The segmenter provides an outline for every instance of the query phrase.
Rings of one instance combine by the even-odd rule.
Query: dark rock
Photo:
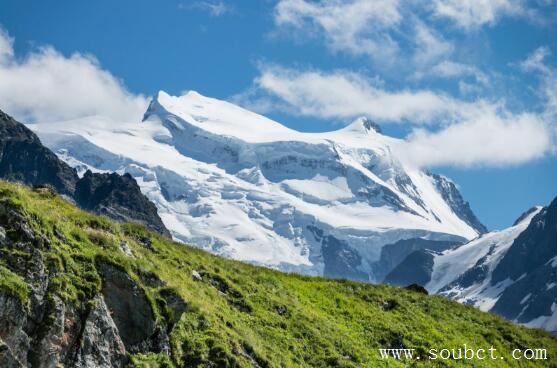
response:
[[[437,240],[431,240],[419,238],[412,238],[410,239],[403,239],[394,243],[385,245],[381,250],[381,255],[374,268],[375,274],[378,280],[381,280],[407,257],[411,253],[418,250],[429,250],[437,252],[443,251],[461,243],[462,242],[449,240],[445,241]]]
[[[278,305],[276,308],[277,313],[282,316],[288,313],[288,310],[286,306],[282,305]]]
[[[506,254],[501,260],[493,272],[492,281],[492,285],[509,277],[515,281],[522,275],[534,269],[543,265],[549,260],[557,255],[557,197],[549,206],[541,210],[531,221],[527,228],[516,238]]]
[[[409,255],[385,277],[384,282],[392,285],[403,286],[415,283],[421,285],[425,285],[430,281],[433,268],[433,254],[427,250],[418,250]]]
[[[362,264],[362,258],[357,251],[353,249],[345,242],[331,235],[325,235],[322,230],[314,226],[307,226],[308,230],[313,234],[316,240],[321,242],[324,267],[323,275],[327,277],[358,280],[365,281],[369,281],[369,275],[359,269]]]
[[[497,265],[492,274],[491,284],[495,285],[499,282],[510,279],[516,281],[504,290],[491,311],[512,320],[517,320],[524,323],[529,322],[541,316],[551,316],[553,312],[553,306],[557,296],[557,287],[551,287],[557,279],[557,269],[555,260],[557,256],[557,197],[551,204],[534,216],[528,226],[514,241],[502,259]],[[557,331],[550,331],[556,335]]]
[[[151,202],[142,194],[138,185],[134,178],[128,174],[121,176],[115,173],[107,174],[94,173],[87,171],[83,177],[76,183],[75,198],[78,205],[83,208],[112,218],[124,222],[131,222],[140,224],[150,229],[166,236],[170,236],[169,231],[165,227],[157,212],[155,205]]]
[[[382,306],[383,310],[388,311],[390,311],[394,309],[398,306],[398,302],[395,300],[387,300],[382,303]]]
[[[172,289],[164,289],[160,291],[160,295],[164,302],[166,309],[168,321],[170,322],[168,331],[169,333],[172,328],[180,319],[183,313],[187,311],[188,305],[176,291]]]
[[[19,181],[31,186],[51,184],[60,194],[73,195],[78,177],[74,169],[59,159],[54,153],[44,146],[36,135],[29,129],[0,110],[0,178],[13,181]]]
[[[67,243],[68,241],[64,234],[57,228],[55,226],[53,232],[56,237],[59,240],[64,243]]]
[[[487,233],[488,231],[486,227],[480,222],[471,209],[469,203],[465,201],[460,192],[454,183],[445,177],[441,175],[429,173],[429,176],[434,179],[434,183],[438,191],[446,202],[457,216],[481,234]]]
[[[27,352],[30,347],[30,338],[23,330],[26,323],[26,318],[25,308],[19,299],[12,295],[0,289],[0,340],[4,342],[0,348],[0,354],[7,365],[9,364],[13,365],[15,360],[22,366],[26,366],[27,360]]]
[[[22,368],[24,367],[17,359],[13,354],[9,347],[0,339],[0,367],[7,368]]]
[[[123,270],[110,264],[103,262],[98,262],[98,268],[103,280],[102,293],[106,304],[112,313],[113,319],[118,329],[121,338],[128,351],[133,352],[148,351],[153,348],[151,338],[155,335],[156,329],[155,315],[151,305],[143,289]]]
[[[427,290],[422,286],[415,283],[414,283],[405,287],[405,289],[422,294],[427,295],[429,294]]]
[[[66,329],[67,318],[71,318],[74,322],[76,317],[67,315],[67,308],[63,301],[58,297],[54,297],[49,306],[47,315],[49,317],[43,319],[41,328],[34,341],[33,346],[28,356],[32,367],[37,368],[45,368],[56,367],[62,360],[71,345],[77,338],[79,331],[79,327],[71,329]]]

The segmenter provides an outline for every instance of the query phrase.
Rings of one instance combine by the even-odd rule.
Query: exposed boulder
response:
[[[113,318],[126,349],[131,352],[160,351],[167,350],[168,348],[164,337],[159,336],[159,330],[157,325],[154,311],[148,298],[145,292],[125,271],[114,265],[99,260],[97,264],[98,269],[102,276],[103,281],[102,292],[106,304],[110,310]]]
[[[94,305],[86,319],[80,344],[76,350],[74,359],[70,366],[77,368],[114,368],[123,367],[127,362],[126,350],[123,342],[119,334],[117,327],[112,318],[102,296],[98,296],[94,301]]]

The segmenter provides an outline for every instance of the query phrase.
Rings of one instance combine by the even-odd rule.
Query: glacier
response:
[[[142,121],[115,121],[101,116],[93,116],[69,121],[29,124],[44,143],[82,175],[87,171],[129,173],[136,179],[143,193],[157,206],[159,214],[174,239],[226,257],[286,271],[378,282],[388,270],[377,271],[384,246],[406,239],[420,239],[461,243],[474,239],[486,231],[474,215],[454,184],[448,178],[424,171],[403,160],[398,153],[404,141],[382,134],[378,125],[363,117],[336,131],[321,133],[298,132],[265,117],[228,102],[203,96],[192,91],[176,98],[161,91],[152,99]]]

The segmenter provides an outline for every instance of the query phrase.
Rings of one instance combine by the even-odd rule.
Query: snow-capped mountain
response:
[[[403,285],[416,282],[424,285],[428,291],[440,294],[463,303],[472,305],[484,311],[490,311],[501,315],[511,320],[533,327],[541,327],[557,335],[557,197],[547,208],[535,207],[521,216],[512,227],[501,231],[488,233],[466,244],[441,252],[436,252],[429,250],[419,250],[411,254],[390,272],[384,280],[389,283]]]
[[[128,172],[136,179],[145,195],[157,205],[160,216],[174,238],[224,256],[289,271],[378,282],[391,268],[378,265],[384,246],[415,239],[435,245],[460,243],[475,238],[485,231],[450,179],[422,171],[396,158],[401,141],[381,134],[379,127],[364,117],[339,130],[325,133],[304,133],[292,130],[274,121],[226,102],[202,96],[194,91],[177,98],[160,91],[152,101],[142,121],[114,123],[102,117],[92,117],[75,121],[32,125],[43,141],[65,161],[80,170]],[[396,254],[400,258],[415,249],[402,247]]]

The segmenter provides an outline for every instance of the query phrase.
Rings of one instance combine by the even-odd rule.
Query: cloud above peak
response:
[[[543,115],[530,112],[513,113],[506,108],[504,101],[480,100],[469,101],[458,99],[443,93],[426,89],[414,89],[388,90],[380,83],[356,73],[339,70],[331,72],[316,70],[295,70],[273,65],[260,65],[260,72],[248,94],[236,96],[235,100],[246,107],[266,112],[275,109],[294,115],[349,121],[358,116],[364,115],[382,123],[406,124],[414,127],[411,133],[397,148],[408,163],[423,167],[444,165],[468,167],[473,166],[503,166],[520,164],[543,156],[555,148],[555,137],[550,124]]]
[[[13,48],[13,41],[5,31],[0,31],[0,100],[2,104],[0,108],[26,122],[60,121],[95,115],[101,115],[119,121],[130,121],[139,120],[147,107],[147,98],[129,92],[119,79],[101,68],[97,60],[92,56],[75,53],[68,57],[64,56],[51,47],[42,47],[21,58],[14,57]]]
[[[280,0],[275,7],[274,20],[277,27],[320,37],[324,37],[327,47],[336,52],[346,52],[356,55],[366,55],[375,59],[395,56],[398,50],[398,43],[390,36],[390,30],[399,24],[402,18],[400,13],[398,0],[378,0],[374,1],[360,0],[349,1],[327,0],[319,2],[312,2],[304,0]]]

